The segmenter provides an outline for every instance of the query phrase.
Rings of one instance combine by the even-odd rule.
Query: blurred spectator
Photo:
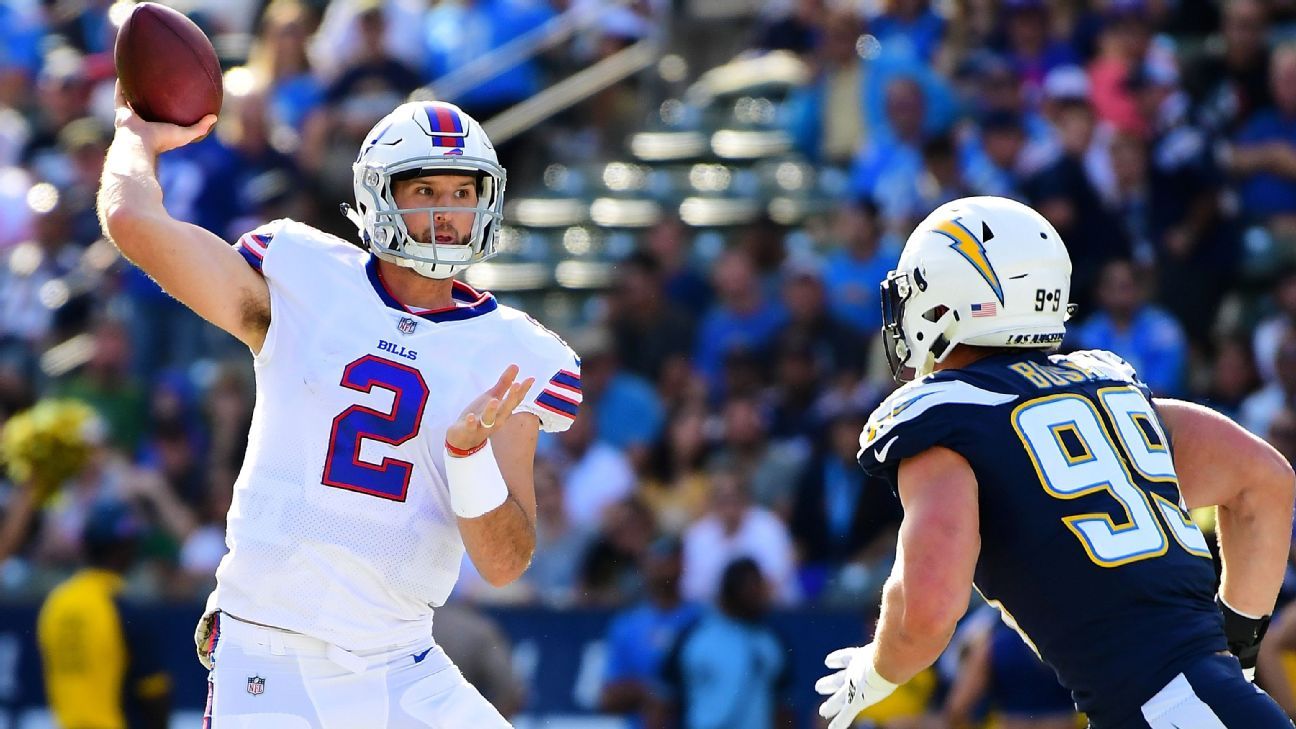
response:
[[[1256,111],[1270,105],[1269,78],[1268,11],[1262,0],[1231,0],[1222,4],[1222,45],[1207,44],[1200,56],[1190,64],[1184,76],[1186,88],[1191,95],[1194,107],[1194,118],[1208,130],[1215,134],[1231,135]]]
[[[680,729],[703,729],[713,727],[742,727],[746,729],[790,728],[794,725],[788,698],[793,683],[786,642],[765,623],[771,589],[755,560],[741,557],[723,567],[717,599],[717,609],[705,615],[679,636],[663,666],[664,693],[656,726],[667,726],[668,718],[675,718]]]
[[[243,233],[275,219],[264,214],[266,208],[277,208],[290,217],[300,218],[302,210],[285,201],[300,195],[305,182],[293,159],[272,144],[270,120],[266,97],[259,91],[241,95],[225,94],[224,117],[234,122],[222,126],[233,157],[233,173],[222,182],[233,190],[238,217],[234,218],[222,237],[228,240],[237,240]]]
[[[918,212],[918,196],[917,183],[921,175],[924,111],[924,94],[918,82],[910,78],[897,78],[886,87],[885,110],[888,127],[887,134],[879,130],[862,146],[852,165],[850,191],[854,197],[874,200],[887,224],[902,230]]]
[[[621,369],[612,335],[604,328],[588,329],[572,343],[581,356],[581,385],[583,392],[583,405],[592,408],[596,439],[614,447],[624,453],[636,471],[641,469],[653,444],[657,439],[665,418],[663,406],[652,384],[640,375]]]
[[[1021,200],[1024,196],[1022,190],[1024,181],[1021,174],[1023,153],[1026,147],[1026,134],[1021,118],[1012,112],[998,111],[986,115],[973,133],[965,138],[962,156],[964,160],[963,174],[971,191],[979,195],[991,195]]]
[[[554,10],[546,0],[461,0],[461,2],[434,4],[425,19],[425,48],[423,76],[433,82],[432,93],[442,96],[436,82],[531,30],[543,25],[554,17]],[[497,66],[484,75],[476,77],[476,83],[445,99],[460,106],[475,119],[485,123],[503,111],[537,94],[544,86],[539,58],[528,58],[516,63]],[[524,163],[525,144],[522,136],[508,140],[494,139],[501,165],[516,173]]]
[[[658,534],[652,512],[640,497],[632,496],[613,504],[605,511],[599,534],[585,553],[581,566],[579,597],[580,604],[592,607],[622,606],[639,599],[645,590],[644,575],[641,568],[643,557]]]
[[[290,133],[290,138],[297,143],[309,114],[323,101],[323,87],[313,73],[306,45],[312,26],[311,10],[299,0],[273,0],[267,6],[261,19],[261,29],[249,52],[247,67],[254,77],[254,89],[266,95],[272,140],[282,140],[284,131]],[[331,2],[330,7],[341,4]]]
[[[711,509],[707,515],[694,523],[685,531],[683,539],[683,573],[682,592],[686,599],[709,602],[719,593],[722,573],[729,562],[740,557],[750,557],[758,564],[770,584],[776,602],[786,605],[795,603],[800,597],[796,582],[794,546],[785,524],[769,510],[752,504],[748,492],[748,486],[738,472],[715,468],[711,473]]]
[[[1019,634],[999,618],[987,629],[971,638],[954,683],[945,701],[944,716],[951,726],[963,726],[973,722],[983,701],[995,715],[1002,729],[1073,729],[1078,722],[1070,692],[1059,686],[1055,672],[1040,660]]]
[[[1239,423],[1255,434],[1262,437],[1268,433],[1272,422],[1283,409],[1296,408],[1296,328],[1289,327],[1284,332],[1277,347],[1275,355],[1275,378],[1259,390],[1253,393],[1242,402],[1239,417]]]
[[[1053,102],[1051,121],[1056,126],[1058,143],[1057,156],[1026,181],[1025,190],[1028,202],[1053,224],[1067,245],[1073,265],[1071,300],[1079,305],[1081,311],[1087,310],[1099,271],[1108,260],[1130,257],[1130,245],[1124,237],[1118,220],[1106,210],[1094,186],[1090,157],[1096,122],[1093,109],[1087,100],[1069,94]]]
[[[593,538],[593,530],[579,527],[573,524],[568,515],[562,485],[552,465],[546,459],[536,459],[533,475],[537,507],[536,524],[536,546],[532,562],[523,579],[543,604],[560,607],[575,603],[581,563]]]
[[[1124,84],[1130,73],[1149,60],[1152,36],[1147,0],[1112,0],[1106,7],[1106,20],[1099,42],[1098,54],[1089,67],[1093,104],[1098,117],[1110,123],[1119,131],[1140,134],[1146,132],[1147,122],[1139,113],[1135,100]]]
[[[597,411],[586,401],[580,417],[568,429],[557,436],[559,449],[552,455],[562,482],[568,518],[577,528],[588,529],[597,527],[606,508],[629,494],[635,486],[635,477],[632,465],[624,453],[597,436]]]
[[[1078,63],[1081,59],[1070,45],[1053,37],[1048,6],[1043,0],[1008,0],[1004,6],[1006,31],[1006,54],[1013,67],[1026,95],[1036,97],[1048,72],[1059,66]]]
[[[816,350],[804,336],[789,332],[781,339],[774,356],[775,382],[765,392],[764,403],[770,413],[768,430],[771,441],[777,443],[815,440],[818,435],[818,424],[815,419],[814,409],[820,390],[821,372],[826,371]]]
[[[874,261],[854,261],[854,253],[864,253],[869,244],[861,243],[858,249],[840,249],[834,252],[834,261],[856,270],[829,270],[820,260],[807,258],[790,261],[785,265],[782,295],[784,306],[788,313],[788,321],[775,338],[780,350],[807,348],[818,371],[817,376],[832,373],[862,373],[868,344],[876,330],[857,330],[852,324],[839,319],[839,312],[830,310],[829,294],[825,278],[833,278],[856,299],[876,300],[876,285],[866,292],[863,280],[859,280],[859,292],[852,289],[856,282],[851,276]]]
[[[947,202],[973,195],[974,191],[963,178],[953,141],[949,134],[940,134],[927,139],[922,146],[923,167],[917,182],[917,201],[909,223],[916,224],[930,211]]]
[[[756,396],[733,396],[722,406],[723,438],[719,448],[709,461],[712,468],[717,466],[743,474],[750,495],[754,502],[784,517],[790,513],[795,481],[808,455],[808,444],[800,439],[791,438],[776,440],[771,439],[769,415]]]
[[[824,285],[832,315],[854,329],[855,336],[868,340],[875,336],[881,325],[881,310],[878,285],[896,262],[897,253],[883,245],[883,231],[877,206],[865,197],[839,203],[833,214],[831,232],[831,250],[823,268]]]
[[[1227,338],[1218,343],[1210,371],[1209,382],[1203,398],[1204,403],[1235,420],[1239,420],[1241,406],[1247,395],[1255,390],[1259,382],[1249,348],[1245,341],[1235,338]],[[1274,350],[1278,347],[1275,341]]]
[[[735,350],[762,351],[769,345],[772,338],[786,320],[786,314],[779,302],[768,300],[762,293],[754,263],[748,254],[740,250],[728,250],[715,263],[712,278],[718,300],[703,318],[699,327],[694,353],[695,366],[708,379],[714,391],[719,385],[722,365],[727,354]]]
[[[1276,352],[1281,341],[1289,329],[1296,325],[1296,265],[1291,265],[1281,272],[1270,293],[1272,301],[1269,312],[1254,328],[1251,339],[1256,369],[1264,382],[1272,382],[1276,375]]]
[[[406,63],[392,54],[385,40],[387,28],[382,1],[365,0],[359,4],[356,19],[360,40],[359,50],[353,59],[341,67],[340,74],[326,87],[323,105],[317,108],[308,119],[299,161],[307,172],[317,175],[324,192],[334,199],[352,199],[351,164],[364,137],[376,122],[405,100],[421,84],[421,77]]]
[[[47,344],[54,324],[54,300],[49,287],[76,269],[80,263],[81,249],[71,239],[66,208],[61,196],[53,186],[47,184],[32,188],[33,194],[28,195],[33,208],[33,239],[0,254],[0,339],[13,338],[32,348]]]
[[[64,727],[97,727],[163,729],[169,725],[171,677],[164,669],[160,649],[164,646],[136,605],[121,600],[125,574],[132,568],[144,529],[143,521],[122,502],[100,502],[88,513],[82,537],[85,567],[52,591],[42,606],[36,625],[49,704],[58,724]]]
[[[869,586],[863,599],[873,600],[890,570],[901,514],[898,501],[884,482],[869,479],[858,466],[857,457],[861,432],[867,419],[867,412],[843,403],[830,415],[825,442],[808,461],[796,487],[796,496],[790,524],[801,563],[802,583],[811,597],[817,596],[847,563],[856,563],[867,570]]]
[[[0,4],[0,108],[18,106],[25,102],[33,81],[36,77],[42,63],[41,52],[46,29],[44,9],[38,4],[5,2]]]
[[[666,216],[649,230],[645,236],[647,251],[657,260],[667,299],[695,318],[700,317],[711,303],[712,293],[706,276],[695,268],[690,258],[693,252],[692,240],[682,221],[677,216]]]
[[[710,496],[709,479],[703,467],[710,450],[707,429],[707,410],[699,405],[681,407],[673,413],[648,462],[644,481],[639,490],[639,494],[654,512],[658,525],[668,533],[677,534],[705,513]]]
[[[695,313],[687,311],[668,297],[663,284],[661,266],[655,257],[645,252],[638,252],[619,262],[620,279],[609,295],[609,322],[615,342],[617,357],[627,370],[652,382],[657,381],[667,360],[674,358],[688,358],[693,337]]]
[[[674,538],[660,538],[644,554],[641,568],[645,579],[645,598],[637,604],[617,614],[612,620],[606,635],[607,660],[599,701],[599,711],[628,715],[631,726],[637,729],[644,725],[643,719],[649,708],[653,693],[660,687],[662,662],[681,633],[699,619],[702,610],[697,604],[684,601],[680,593],[681,562],[680,545]]]
[[[1124,192],[1116,193],[1134,206],[1125,208],[1126,233],[1137,250],[1156,260],[1161,284],[1157,299],[1176,315],[1194,341],[1205,339],[1240,258],[1237,232],[1222,203],[1222,182],[1207,135],[1187,123],[1187,96],[1176,87],[1177,77],[1173,69],[1161,70],[1157,64],[1145,64],[1127,80],[1143,116],[1150,121],[1146,139],[1118,138],[1112,141],[1112,167]]]
[[[28,143],[23,157],[24,161],[39,178],[50,181],[57,185],[66,185],[72,181],[72,172],[67,165],[61,163],[57,152],[58,134],[63,127],[72,121],[88,115],[91,84],[87,76],[83,55],[66,46],[55,48],[47,53],[37,84],[37,106]]]
[[[870,131],[867,124],[864,95],[866,72],[858,48],[862,32],[862,23],[852,10],[837,10],[828,14],[822,21],[822,41],[817,44],[813,61],[814,76],[809,83],[793,91],[785,108],[789,128],[798,150],[810,160],[844,167],[868,137]],[[820,0],[800,0],[798,7],[819,4]]]
[[[427,11],[427,3],[422,0],[334,0],[324,3],[307,0],[314,7],[323,6],[324,10],[318,29],[309,43],[309,57],[318,75],[326,84],[335,80],[359,57],[365,55],[372,26],[366,27],[366,15],[379,9],[383,21],[380,43],[394,58],[410,68],[419,69],[426,58],[427,50],[424,43],[423,24]]]
[[[1183,391],[1183,381],[1187,352],[1183,330],[1175,319],[1159,308],[1147,302],[1147,292],[1139,280],[1135,266],[1130,261],[1112,261],[1104,267],[1099,280],[1097,296],[1099,309],[1087,318],[1068,335],[1068,343],[1079,349],[1100,349],[1112,351],[1129,362],[1152,391],[1159,396],[1179,396]]]
[[[805,57],[823,45],[822,37],[832,35],[834,24],[827,16],[828,12],[824,0],[795,0],[790,10],[768,21],[759,29],[754,48],[767,51],[786,50]]]
[[[924,64],[929,63],[935,55],[945,31],[945,19],[930,6],[929,0],[887,0],[883,4],[884,10],[882,14],[871,19],[870,24],[872,33],[883,46],[896,55],[911,57]]]
[[[61,129],[58,136],[57,154],[61,155],[71,178],[59,187],[60,203],[64,208],[69,227],[68,233],[76,244],[85,246],[102,236],[97,215],[95,196],[110,138],[107,129],[99,120],[89,117],[83,117],[70,122]]]
[[[511,643],[499,626],[488,616],[466,603],[452,601],[437,607],[432,629],[435,646],[433,650],[442,649],[466,679],[505,717],[511,717],[522,708],[526,689],[513,670]]]
[[[1240,178],[1240,193],[1243,212],[1250,220],[1272,226],[1282,235],[1296,235],[1296,43],[1279,46],[1273,53],[1270,68],[1270,87],[1274,106],[1257,111],[1242,127],[1226,164],[1231,173]]]
[[[147,424],[140,414],[147,412],[147,393],[131,372],[131,352],[130,333],[125,322],[102,316],[92,327],[93,349],[89,359],[78,373],[56,384],[53,389],[56,395],[81,400],[92,406],[108,424],[109,440],[126,454],[134,454],[140,443]]]

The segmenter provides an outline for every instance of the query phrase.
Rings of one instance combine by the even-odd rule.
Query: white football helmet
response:
[[[1071,309],[1069,291],[1072,266],[1066,247],[1054,227],[1040,214],[1024,204],[1004,198],[984,196],[959,199],[940,206],[919,225],[906,241],[897,266],[881,284],[884,346],[894,378],[904,382],[928,374],[959,344],[993,347],[1054,348],[1061,344]]]
[[[506,176],[494,149],[479,123],[453,104],[432,101],[404,103],[378,122],[365,138],[353,167],[353,184],[357,207],[343,206],[343,212],[358,227],[363,243],[375,256],[432,278],[444,279],[495,254],[501,224]],[[477,207],[398,208],[393,198],[391,183],[394,176],[417,170],[476,175],[479,181]],[[467,245],[422,243],[410,237],[402,215],[415,212],[431,216],[440,211],[476,213]]]

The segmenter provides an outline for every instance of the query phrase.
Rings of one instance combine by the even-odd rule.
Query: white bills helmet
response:
[[[363,142],[352,170],[356,207],[343,206],[344,213],[359,229],[363,244],[376,256],[431,278],[448,279],[468,266],[495,255],[501,222],[506,176],[492,145],[479,123],[453,104],[435,101],[403,103],[374,126]],[[394,177],[419,171],[475,175],[479,181],[477,207],[440,207],[399,209],[394,201],[391,184]],[[476,213],[467,245],[422,243],[410,237],[402,214],[423,213],[430,216],[442,212]]]
[[[893,375],[902,382],[927,375],[957,345],[1055,349],[1062,341],[1070,312],[1069,294],[1072,265],[1066,247],[1054,227],[1040,214],[1024,204],[1004,198],[984,196],[959,199],[940,206],[919,225],[906,241],[897,266],[881,284],[884,346]]]

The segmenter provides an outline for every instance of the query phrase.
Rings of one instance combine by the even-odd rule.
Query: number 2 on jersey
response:
[[[393,392],[393,400],[389,413],[353,404],[334,418],[322,478],[322,484],[397,501],[405,500],[414,464],[386,456],[376,465],[360,458],[363,441],[368,440],[399,446],[418,435],[429,392],[428,387],[417,369],[371,355],[367,355],[350,363],[344,370],[340,384],[349,389],[369,394],[375,387]]]
[[[1105,568],[1165,555],[1170,543],[1162,522],[1169,527],[1169,534],[1190,554],[1210,556],[1206,540],[1179,504],[1136,484],[1135,474],[1148,481],[1178,484],[1167,442],[1149,402],[1142,393],[1126,386],[1099,389],[1098,399],[1116,430],[1114,440],[1093,402],[1080,394],[1059,394],[1036,399],[1019,406],[1013,413],[1013,425],[1034,465],[1044,490],[1055,499],[1072,500],[1105,491],[1119,503],[1126,517],[1119,525],[1106,512],[1084,512],[1061,519],[1079,540],[1092,561]]]

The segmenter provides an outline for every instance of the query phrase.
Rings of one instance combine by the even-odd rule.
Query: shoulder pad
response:
[[[1104,350],[1084,350],[1062,355],[1051,355],[1050,360],[1057,364],[1068,364],[1093,373],[1103,378],[1136,385],[1147,393],[1147,386],[1142,382],[1133,366],[1115,353]]]
[[[952,434],[966,413],[949,413],[948,408],[927,416],[937,406],[976,406],[985,407],[1001,405],[1017,399],[1018,395],[990,391],[957,379],[935,380],[928,378],[902,387],[886,399],[871,415],[861,435],[859,461],[866,471],[893,471],[899,461],[943,442]]]

